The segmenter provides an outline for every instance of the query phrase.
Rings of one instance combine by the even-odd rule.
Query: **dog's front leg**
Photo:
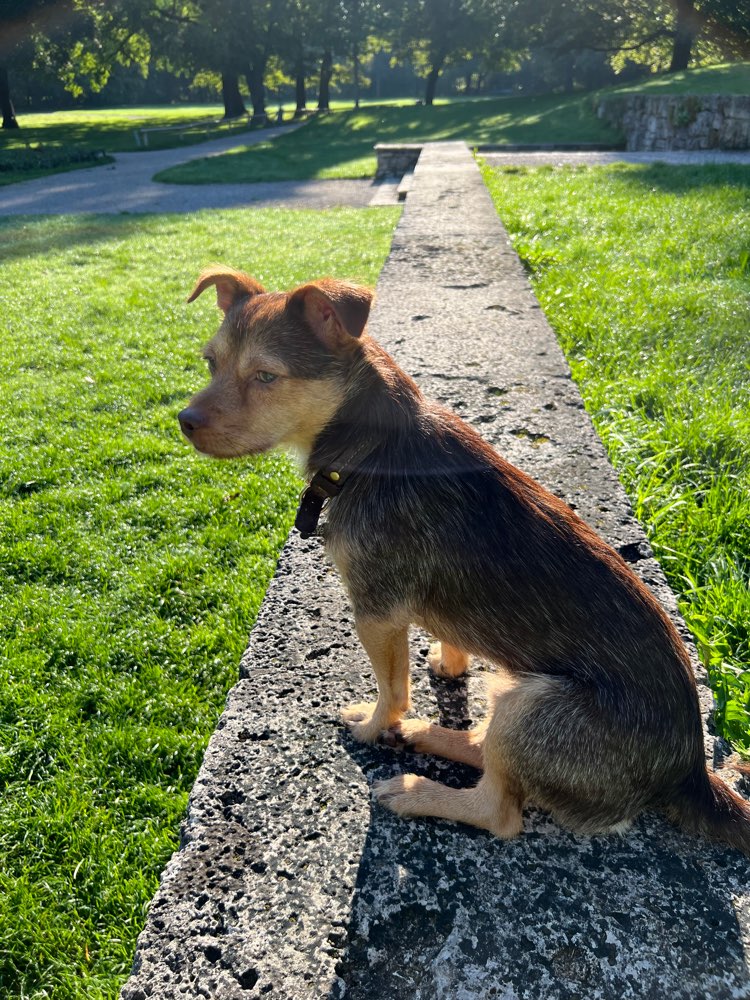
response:
[[[409,687],[409,668],[408,625],[397,624],[392,621],[355,616],[357,633],[374,669],[378,687],[378,699],[376,703],[360,703],[343,710],[342,716],[357,741],[372,744],[377,741],[381,733],[397,723],[410,706]]]

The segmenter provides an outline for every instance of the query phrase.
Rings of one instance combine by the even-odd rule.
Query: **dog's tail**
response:
[[[750,803],[735,792],[716,774],[701,768],[695,770],[682,786],[667,808],[667,815],[684,830],[713,840],[724,842],[750,856]],[[743,763],[733,757],[727,766],[746,777],[750,777],[750,764]]]

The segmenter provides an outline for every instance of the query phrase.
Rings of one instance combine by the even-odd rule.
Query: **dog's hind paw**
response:
[[[378,742],[397,751],[423,752],[419,742],[419,737],[430,731],[430,724],[421,720],[404,720],[382,732]]]
[[[431,645],[428,657],[429,668],[434,676],[448,679],[462,676],[470,665],[471,657],[466,653],[446,643],[436,642]]]

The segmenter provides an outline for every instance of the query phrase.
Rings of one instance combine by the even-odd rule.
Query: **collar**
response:
[[[294,524],[302,538],[306,539],[316,534],[320,516],[326,503],[339,495],[350,475],[357,470],[355,462],[368,456],[376,448],[376,443],[368,442],[359,447],[347,457],[345,453],[338,457],[331,467],[317,471],[306,488],[302,491]]]

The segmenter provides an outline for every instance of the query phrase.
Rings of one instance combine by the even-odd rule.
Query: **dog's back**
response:
[[[485,771],[475,789],[451,789],[417,775],[404,775],[376,787],[377,798],[399,813],[454,818],[508,837],[520,832],[523,802],[530,800],[551,810],[565,825],[587,832],[621,829],[645,807],[660,807],[684,826],[750,851],[750,807],[706,769],[697,693],[687,654],[668,616],[623,560],[563,503],[502,459],[456,416],[425,401],[415,384],[364,332],[371,295],[367,290],[328,279],[298,288],[288,295],[266,294],[254,279],[230,269],[212,268],[202,274],[191,299],[213,284],[226,322],[206,350],[213,381],[180,416],[183,429],[199,449],[221,456],[249,453],[288,443],[307,452],[307,468],[320,495],[331,497],[325,543],[349,590],[358,633],[377,676],[379,700],[350,707],[342,713],[358,741],[400,738],[415,748],[471,763]],[[470,733],[403,719],[409,704],[409,623],[418,622],[444,642],[447,673],[464,670],[472,653],[499,665],[489,719]]]

